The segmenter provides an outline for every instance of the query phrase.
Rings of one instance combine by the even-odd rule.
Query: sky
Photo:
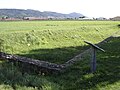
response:
[[[62,13],[68,14],[69,13],[75,12],[80,13],[88,17],[102,17],[109,18],[117,16],[120,16],[120,0],[0,0],[0,9],[5,9],[3,8],[8,9],[30,9],[42,11],[50,11]]]

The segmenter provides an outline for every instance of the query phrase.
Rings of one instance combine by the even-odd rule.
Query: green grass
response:
[[[4,52],[16,54],[33,58],[42,60],[46,60],[52,62],[59,63],[63,63],[73,57],[77,54],[81,52],[86,49],[86,44],[82,41],[86,40],[89,41],[93,43],[97,43],[108,37],[114,33],[115,32],[119,30],[117,26],[119,23],[120,22],[104,21],[22,21],[24,22],[19,21],[15,22],[14,21],[12,22],[0,22],[0,39],[2,39],[4,44]]]
[[[87,40],[93,42],[93,43],[97,43],[108,37],[113,34],[120,29],[120,28],[116,26],[120,23],[120,22],[106,21],[38,21],[22,22],[18,21],[20,22],[0,22],[0,44],[2,45],[1,50],[9,53],[18,54],[23,56],[30,57],[43,60],[47,60],[51,62],[59,63],[63,63],[73,57],[77,54],[83,51],[89,47],[83,42],[83,40]],[[113,39],[109,42],[108,43],[101,46],[106,51],[105,53],[101,52],[98,51],[97,56],[97,71],[93,74],[90,73],[90,55],[86,56],[83,60],[77,63],[66,70],[65,72],[57,74],[53,74],[47,75],[43,73],[37,74],[30,72],[23,71],[24,69],[19,66],[15,66],[12,62],[1,61],[0,64],[0,90],[119,90],[120,88],[120,38],[117,38]],[[114,35],[120,35],[119,33],[118,33]]]
[[[106,44],[102,45],[102,46],[106,51],[105,53],[101,52],[98,52],[97,55],[97,71],[93,74],[90,73],[90,59],[91,58],[87,57],[83,60],[77,63],[68,69],[63,73],[57,74],[47,75],[41,74],[43,75],[36,75],[28,74],[26,73],[22,75],[17,66],[13,66],[13,64],[11,63],[7,63],[5,62],[1,64],[0,73],[0,89],[2,90],[6,90],[7,87],[7,90],[13,90],[13,87],[17,89],[18,90],[29,90],[27,89],[34,90],[39,90],[38,88],[42,88],[41,90],[119,90],[120,88],[120,52],[119,54],[120,48],[120,38],[119,38],[112,39],[112,40]]]

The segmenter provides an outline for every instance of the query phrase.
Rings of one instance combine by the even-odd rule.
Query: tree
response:
[[[85,18],[85,16],[80,16],[82,17],[78,17],[81,18]]]

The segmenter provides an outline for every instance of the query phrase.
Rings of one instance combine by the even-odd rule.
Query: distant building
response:
[[[120,16],[117,16],[113,18],[109,18],[111,19],[109,20],[120,21]]]
[[[85,17],[83,18],[79,18],[79,20],[93,20],[93,18],[91,17]]]
[[[103,17],[98,17],[100,18],[96,18],[96,20],[107,20],[107,19]]]
[[[17,21],[22,19],[14,18],[9,18],[11,17],[7,18],[2,18],[4,17],[0,18],[0,21]]]
[[[23,20],[47,20],[49,18],[45,17],[23,17]]]
[[[83,20],[92,20],[94,19],[90,17],[87,17],[83,18]]]

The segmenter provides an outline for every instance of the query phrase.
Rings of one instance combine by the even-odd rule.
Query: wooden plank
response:
[[[57,64],[44,61],[42,61],[34,59],[29,58],[16,55],[9,54],[2,52],[0,52],[0,59],[5,60],[9,60],[15,62],[19,61],[17,62],[19,62],[31,64],[41,68],[41,67],[44,68],[48,69],[49,70],[61,71],[64,67],[64,66]]]
[[[103,52],[104,52],[106,51],[96,45],[91,43],[87,41],[83,41],[88,44],[94,48],[95,48]]]

